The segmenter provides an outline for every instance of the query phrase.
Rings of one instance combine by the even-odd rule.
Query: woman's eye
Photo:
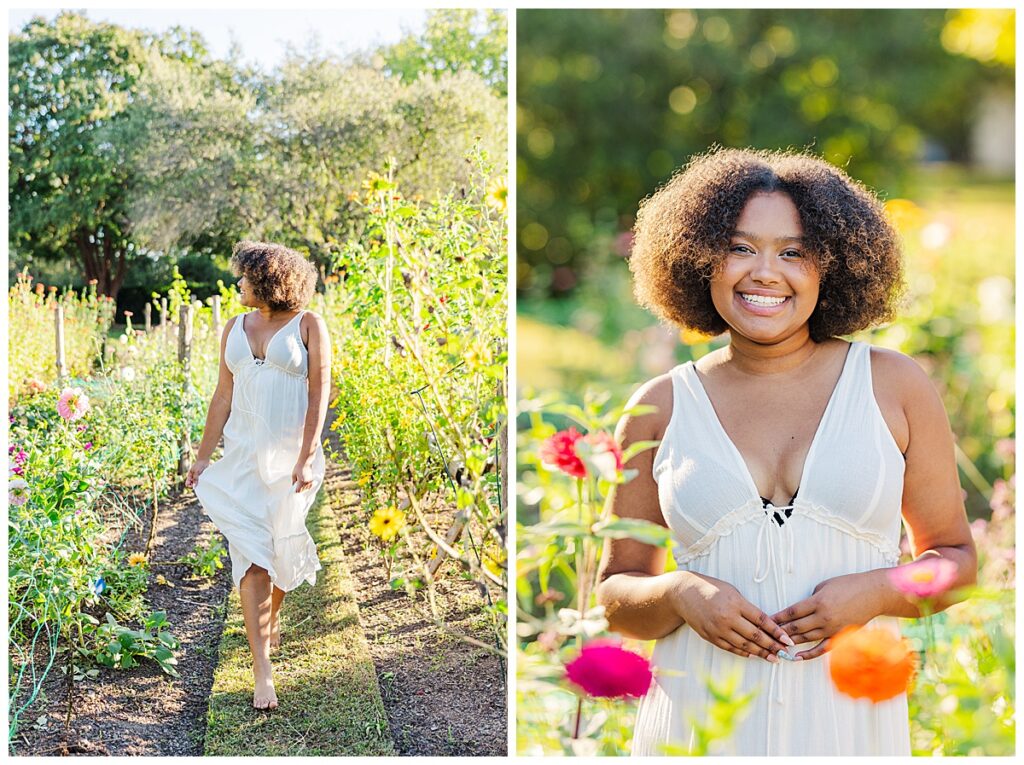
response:
[[[733,245],[731,248],[731,252],[734,252],[746,254],[751,252],[750,248],[744,245]]]
[[[790,257],[801,258],[803,257],[803,253],[799,251],[793,250],[789,250],[782,253],[784,257]]]

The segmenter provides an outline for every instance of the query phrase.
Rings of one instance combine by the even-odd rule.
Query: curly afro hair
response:
[[[806,252],[820,273],[820,299],[809,321],[810,336],[817,342],[891,320],[903,289],[901,249],[897,233],[887,220],[880,202],[868,189],[825,161],[810,154],[717,148],[695,157],[660,189],[641,203],[634,230],[635,238],[630,260],[638,302],[666,321],[710,335],[717,335],[729,328],[713,306],[709,282],[723,265],[736,222],[750,196],[757,193],[784,192],[791,198],[800,215]]]
[[[255,297],[274,311],[295,310],[306,307],[314,293],[318,276],[315,266],[299,253],[280,244],[246,241],[235,244],[229,264],[235,276],[244,276],[248,281]]]

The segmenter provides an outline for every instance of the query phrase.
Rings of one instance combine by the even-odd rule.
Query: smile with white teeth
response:
[[[781,304],[788,298],[784,297],[775,297],[742,293],[741,292],[741,297],[746,301],[755,305],[772,306]]]

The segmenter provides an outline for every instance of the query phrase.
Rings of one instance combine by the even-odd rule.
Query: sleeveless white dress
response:
[[[287,592],[306,581],[314,585],[319,564],[315,544],[306,527],[306,516],[324,479],[325,461],[322,446],[318,442],[313,464],[313,488],[296,494],[291,476],[301,448],[308,397],[308,353],[299,334],[302,311],[274,334],[267,346],[265,359],[255,359],[244,330],[244,314],[235,320],[225,344],[225,361],[234,378],[231,411],[223,432],[223,457],[202,472],[194,489],[206,513],[228,541],[233,580],[236,587],[252,563],[267,570],[274,585]]]
[[[806,457],[796,498],[785,508],[766,507],[737,448],[727,436],[691,361],[672,370],[673,412],[653,466],[663,516],[675,539],[674,555],[679,568],[721,579],[735,586],[746,599],[770,615],[812,594],[815,585],[831,577],[893,566],[898,563],[904,459],[883,418],[872,391],[870,345],[853,343]],[[633,755],[660,755],[662,744],[694,745],[692,721],[706,723],[710,698],[705,678],[722,680],[736,667],[743,673],[739,693],[758,691],[731,741],[715,743],[714,754],[759,755],[910,755],[909,720],[905,693],[879,704],[839,694],[829,677],[829,654],[810,660],[772,664],[759,657],[743,658],[710,644],[685,625],[657,641],[652,657],[656,683],[639,704],[632,748]],[[879,617],[870,624],[898,633],[897,618]],[[796,650],[809,650],[816,642],[799,645]]]

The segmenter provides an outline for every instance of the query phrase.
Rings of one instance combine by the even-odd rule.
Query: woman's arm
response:
[[[299,482],[298,491],[302,491],[312,486],[312,473],[311,469],[320,439],[327,412],[330,392],[331,374],[331,349],[329,333],[323,318],[312,312],[307,312],[300,321],[301,328],[306,329],[308,357],[308,405],[304,423],[303,438],[297,462],[293,474],[293,482]]]
[[[956,464],[953,437],[940,397],[928,377],[912,359],[896,352],[872,349],[873,377],[883,416],[906,457],[902,509],[915,561],[935,556],[956,562],[959,571],[950,591],[975,584],[977,576],[977,557],[963,502]],[[829,638],[845,626],[864,623],[877,616],[918,617],[921,608],[892,585],[887,568],[871,571],[841,576],[820,583],[811,597],[787,607],[774,616],[796,642],[821,641],[813,650],[799,654],[812,659],[827,650]],[[959,600],[949,592],[937,597],[932,610],[943,610]]]
[[[703,638],[723,649],[745,657],[753,654],[777,662],[776,651],[786,648],[783,630],[758,608],[743,598],[733,586],[723,581],[681,570],[664,573],[666,550],[630,539],[607,540],[599,574],[598,601],[605,606],[610,628],[629,637],[644,639],[662,638],[686,622]],[[632,481],[615,487],[608,499],[612,513],[622,518],[638,518],[665,526],[660,510],[657,485],[652,476],[655,449],[648,449],[635,456],[626,467],[640,472]],[[637,441],[660,440],[672,415],[672,380],[666,375],[643,386],[631,400],[630,405],[653,405],[657,412],[622,418],[616,432],[617,441],[625,448]]]
[[[226,322],[221,338],[218,382],[210,402],[202,439],[197,451],[196,460],[190,468],[185,481],[186,487],[194,487],[200,475],[209,465],[212,454],[221,438],[225,424],[230,414],[233,394],[233,376],[225,361],[225,351],[227,339],[237,317],[233,317]]]

